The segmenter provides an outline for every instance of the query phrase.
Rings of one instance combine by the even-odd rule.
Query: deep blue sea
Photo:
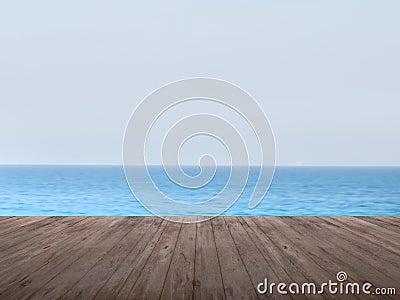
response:
[[[251,173],[244,192],[237,202],[222,215],[313,216],[342,216],[346,215],[369,216],[400,216],[400,167],[277,167],[274,178],[267,195],[259,205],[252,209],[248,209],[248,201],[257,178],[256,174]],[[126,215],[151,215],[133,196],[127,183],[121,166],[17,166],[5,165],[0,167],[0,215],[33,215],[37,216],[58,215],[111,215],[115,216]],[[207,192],[178,190],[175,185],[161,182],[166,188],[165,194],[195,201],[201,200]],[[223,169],[219,176],[217,172],[213,189],[222,188],[226,173]],[[152,170],[156,176],[158,171]]]

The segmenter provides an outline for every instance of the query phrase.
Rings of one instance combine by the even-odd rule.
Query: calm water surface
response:
[[[257,179],[257,170],[252,169],[247,185],[241,197],[224,215],[269,215],[292,216],[360,215],[364,216],[385,215],[400,215],[400,168],[396,167],[277,167],[273,182],[265,199],[254,209],[248,209],[248,201]],[[0,215],[36,215],[40,216],[55,215],[151,215],[133,196],[126,182],[122,167],[118,166],[0,166]],[[201,201],[214,194],[225,185],[229,169],[219,168],[214,181],[205,190],[184,190],[169,182],[163,176],[160,168],[154,167],[151,173],[157,179],[165,194],[184,201]],[[196,169],[189,169],[188,173]]]

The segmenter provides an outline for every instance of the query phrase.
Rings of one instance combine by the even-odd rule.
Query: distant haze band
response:
[[[146,142],[150,131],[161,115],[173,106],[194,100],[214,101],[227,109],[232,109],[250,125],[259,143],[260,153],[260,165],[258,179],[249,202],[249,208],[253,208],[260,203],[266,194],[271,183],[275,168],[275,143],[273,133],[269,122],[264,112],[254,98],[237,86],[222,80],[207,78],[190,78],[168,84],[153,92],[144,99],[134,111],[127,125],[124,138],[123,151],[124,169],[127,181],[133,194],[146,209],[159,216],[167,216],[191,214],[195,211],[210,216],[216,216],[222,213],[235,203],[242,193],[246,185],[249,174],[249,160],[254,153],[250,152],[240,131],[232,124],[223,118],[214,114],[193,114],[180,119],[167,131],[160,150],[165,173],[172,183],[180,188],[189,190],[206,188],[215,175],[216,163],[211,153],[204,153],[199,159],[200,173],[194,176],[187,174],[179,165],[179,152],[182,145],[186,140],[197,135],[207,135],[217,140],[223,144],[229,154],[231,166],[241,165],[247,168],[232,168],[224,188],[212,196],[206,201],[194,203],[182,203],[164,194],[161,187],[152,177],[147,168],[148,164],[146,160]]]

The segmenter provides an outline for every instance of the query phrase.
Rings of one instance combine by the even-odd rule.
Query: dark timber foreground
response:
[[[400,217],[218,217],[210,221],[194,224],[185,224],[170,222],[154,217],[0,217],[0,299],[169,299],[253,299],[266,297],[257,294],[256,286],[266,278],[271,282],[301,283],[308,282],[320,283],[335,280],[337,272],[342,271],[348,273],[348,281],[361,283],[368,281],[378,287],[396,287],[397,296],[385,297],[381,296],[373,299],[399,299],[400,287]],[[267,297],[276,299],[307,298],[304,296],[279,296],[275,294]],[[312,297],[315,299],[337,299],[342,297],[326,294]],[[343,297],[347,299],[366,299],[365,295]]]

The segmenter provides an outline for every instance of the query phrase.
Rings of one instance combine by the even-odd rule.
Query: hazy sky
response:
[[[400,1],[388,1],[179,1],[39,1],[2,1],[0,5],[0,163],[121,163],[122,140],[126,124],[132,111],[144,96],[153,90],[171,81],[194,76],[216,77],[235,83],[249,92],[258,100],[270,119],[276,138],[278,164],[331,165],[400,165]]]

